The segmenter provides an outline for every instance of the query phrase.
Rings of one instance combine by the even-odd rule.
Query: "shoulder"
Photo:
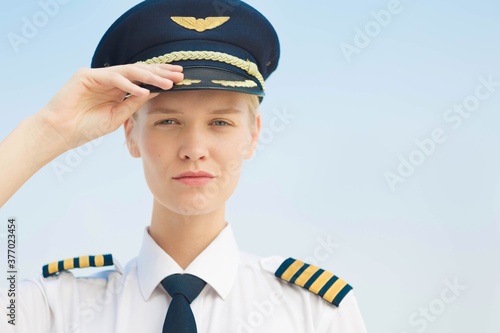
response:
[[[107,300],[119,294],[121,290],[119,289],[120,283],[123,279],[124,274],[118,262],[109,255],[98,255],[96,256],[83,256],[56,261],[43,266],[41,274],[30,279],[24,279],[19,282],[17,297],[21,300],[18,305],[20,313],[30,313],[29,320],[20,318],[26,331],[48,331],[62,323],[78,323],[86,309],[91,309],[102,305],[103,300]],[[76,276],[70,271],[77,268],[87,269],[87,276],[81,277]],[[95,272],[90,267],[100,267]],[[0,292],[0,301],[2,296]]]
[[[351,285],[337,275],[327,270],[293,258],[283,258],[278,256],[259,258],[252,256],[242,256],[243,266],[247,273],[258,272],[260,275],[253,275],[264,282],[259,287],[266,288],[264,294],[268,295],[266,299],[271,300],[276,306],[276,311],[280,311],[284,314],[284,318],[301,318],[297,325],[304,325],[309,328],[313,327],[316,332],[336,331],[341,332],[366,333],[366,329]]]
[[[42,274],[44,278],[57,275],[61,272],[77,268],[102,267],[115,265],[115,262],[111,254],[106,254],[104,255],[88,255],[71,258],[66,259],[52,262],[47,264],[43,266],[42,270]],[[121,271],[121,267],[118,264],[118,267]]]
[[[329,271],[293,258],[285,258],[277,256],[265,257],[261,258],[250,254],[243,253],[241,256],[241,264],[244,275],[258,275],[269,283],[272,288],[281,288],[285,297],[287,293],[291,297],[295,294],[302,298],[322,299],[323,303],[333,305],[338,308],[342,302],[348,295],[352,294],[352,286],[335,274]]]
[[[342,302],[345,298],[353,289],[351,285],[335,274],[329,271],[293,258],[270,257],[266,258],[262,258],[260,262],[263,269],[272,275],[289,289],[296,290],[302,293],[308,293],[322,299],[327,302],[337,307],[339,307]]]
[[[42,267],[41,276],[35,280],[49,298],[55,295],[79,293],[83,295],[87,295],[107,289],[111,285],[113,285],[125,275],[125,273],[120,264],[111,254],[105,254],[103,255],[87,255],[55,261],[47,264]]]

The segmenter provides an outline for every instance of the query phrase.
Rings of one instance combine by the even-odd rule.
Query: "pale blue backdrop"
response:
[[[496,333],[500,331],[500,114],[500,4],[493,0],[466,1],[396,0],[322,1],[251,0],[274,24],[282,41],[282,58],[278,71],[268,80],[268,94],[261,108],[265,126],[256,158],[246,164],[241,183],[228,208],[228,219],[233,225],[242,250],[260,254],[302,257],[336,273],[353,285],[369,331],[383,333]],[[5,271],[5,236],[8,216],[18,218],[18,264],[21,278],[33,277],[45,262],[86,254],[111,253],[124,264],[136,255],[142,234],[150,219],[151,196],[143,179],[141,161],[129,157],[121,130],[64,155],[37,173],[0,211],[1,268]],[[41,108],[77,68],[88,67],[94,49],[106,29],[120,14],[139,1],[67,0],[28,1],[3,3],[0,15],[1,97],[0,139],[6,136],[21,120]],[[69,172],[60,174],[61,165]]]

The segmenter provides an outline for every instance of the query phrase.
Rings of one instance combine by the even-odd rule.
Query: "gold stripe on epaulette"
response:
[[[336,296],[347,284],[348,283],[339,278],[328,290],[324,295],[323,298],[329,302],[331,303]]]
[[[58,262],[53,262],[48,265],[48,270],[49,274],[53,274],[57,272],[58,272]]]
[[[334,274],[327,271],[324,271],[317,280],[313,283],[309,289],[312,292],[316,294],[318,294],[321,289],[327,282],[329,280],[334,276]]]
[[[74,268],[74,260],[72,259],[67,259],[65,260],[64,261],[64,265],[63,263],[64,270],[68,270]]]
[[[80,267],[88,267],[90,266],[89,257],[90,256],[80,256],[79,259]]]
[[[95,265],[95,266],[99,267],[104,265],[104,259],[103,255],[96,255],[94,259]]]
[[[289,267],[281,277],[283,279],[287,281],[290,281],[292,278],[297,272],[304,264],[302,261],[296,260],[294,263],[289,266]]]
[[[298,286],[303,287],[307,282],[320,268],[315,266],[310,265],[299,277],[295,282]]]
[[[352,288],[347,282],[339,278],[333,274],[318,267],[292,258],[289,258],[283,262],[275,273],[275,276],[295,285],[302,287],[317,295],[318,295],[328,302],[338,306],[343,299]]]
[[[75,258],[71,258],[55,262],[50,263],[44,266],[42,270],[43,277],[47,277],[53,275],[61,271],[76,268],[98,267],[105,266],[109,266],[114,264],[113,259],[111,254],[104,255],[88,256],[83,256]]]

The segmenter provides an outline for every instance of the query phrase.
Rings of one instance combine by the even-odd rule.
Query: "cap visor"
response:
[[[240,92],[260,96],[264,96],[265,94],[259,82],[253,77],[240,74],[224,69],[214,67],[198,66],[191,67],[184,67],[183,71],[184,75],[184,80],[174,84],[170,90],[164,90],[155,86],[149,85],[144,85],[144,87],[152,92],[162,92],[186,90],[223,90]]]

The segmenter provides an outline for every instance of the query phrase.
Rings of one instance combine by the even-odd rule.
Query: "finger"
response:
[[[184,78],[184,74],[181,72],[174,72],[170,70],[161,67],[151,68],[153,66],[149,66],[144,72],[137,72],[136,76],[137,75],[141,75],[138,80],[144,84],[148,84],[156,86],[166,90],[171,89],[173,82],[181,82]]]
[[[117,128],[133,115],[136,112],[148,101],[156,96],[160,93],[149,93],[149,95],[144,97],[131,96],[116,106],[116,107],[113,111],[113,118],[112,122],[114,127]]]
[[[147,73],[153,73],[151,79],[154,79],[154,75],[164,78],[166,78],[174,82],[181,82],[184,78],[184,74],[182,73],[183,67],[178,65],[162,64],[135,64],[131,65],[124,65],[122,69],[126,71],[121,73],[127,77],[130,73],[136,77],[137,75],[141,75],[140,71],[133,72],[139,68],[145,71],[142,75],[148,75]],[[147,79],[141,78],[143,79],[139,79],[140,82],[145,83]]]
[[[174,82],[181,82],[184,78],[184,74],[181,72],[174,72],[169,71],[158,75],[160,75],[160,76],[168,79]]]
[[[172,83],[181,82],[184,78],[184,74],[181,72],[175,72],[167,71],[163,70],[165,71],[160,71],[151,75],[155,75],[149,78],[151,80],[142,79],[141,83],[153,85],[163,88],[165,90],[172,88],[167,84],[165,87],[161,86],[164,82],[169,82],[162,79],[167,79],[171,81]],[[146,81],[153,82],[158,82],[156,83],[149,83]]]
[[[165,90],[167,90],[171,88],[173,84],[173,80],[169,78],[171,77],[178,82],[179,78],[184,76],[182,73],[166,71],[166,70],[159,68],[153,68],[153,66],[148,68],[142,68],[138,66],[123,66],[119,70],[120,74],[127,79],[134,82],[156,86]],[[134,93],[130,92],[131,94],[135,95]]]
[[[109,75],[105,77],[109,79],[109,84],[121,90],[125,93],[131,95],[139,97],[147,97],[149,94],[149,90],[141,87],[135,84],[128,79],[121,75],[117,73],[114,75]]]
[[[136,63],[138,64],[133,64],[133,66],[140,66],[143,68],[155,69],[155,68],[172,71],[175,72],[181,72],[183,71],[183,67],[179,65],[165,64],[152,64],[140,63]]]

